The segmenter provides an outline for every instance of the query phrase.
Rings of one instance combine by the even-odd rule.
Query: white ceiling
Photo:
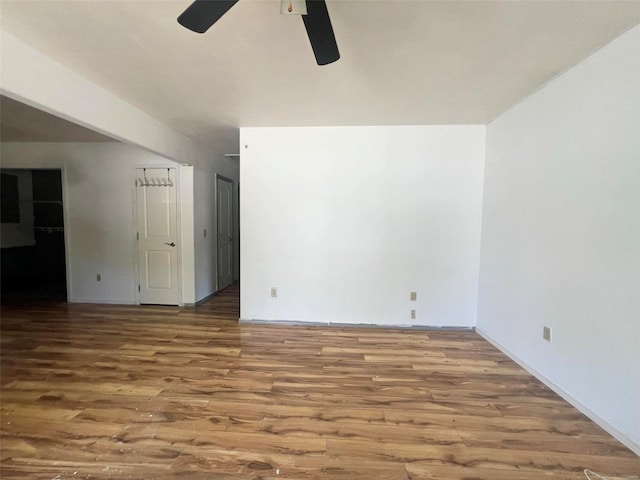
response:
[[[279,0],[242,0],[203,36],[189,31],[177,24],[176,17],[190,4],[190,0],[178,1],[32,1],[1,0],[1,27],[54,59],[195,140],[231,152],[238,152],[238,126],[259,126],[458,124],[486,123],[546,82],[640,21],[640,1],[482,1],[328,0],[328,6],[342,58],[334,64],[317,67],[300,18],[279,14]]]

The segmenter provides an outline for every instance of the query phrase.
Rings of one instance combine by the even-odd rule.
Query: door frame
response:
[[[215,278],[216,292],[220,292],[219,279],[220,273],[219,244],[218,240],[219,234],[218,196],[218,181],[219,179],[227,182],[231,184],[232,199],[231,206],[231,233],[235,235],[234,208],[233,196],[234,188],[234,184],[233,180],[223,175],[216,173],[214,183],[214,200],[215,222],[215,249],[216,267]],[[235,242],[238,240],[233,236],[233,242],[231,258],[232,282],[236,280],[234,278],[235,258]]]
[[[141,305],[140,294],[138,287],[140,280],[140,260],[138,234],[139,223],[138,212],[137,182],[138,178],[136,172],[139,169],[174,169],[176,181],[176,231],[178,244],[180,248],[176,249],[177,261],[177,303],[180,307],[184,306],[182,288],[182,239],[181,216],[181,178],[180,174],[181,170],[178,164],[171,165],[143,164],[141,165],[134,165],[132,172],[132,196],[133,222],[132,239],[134,247],[134,267],[135,283],[134,288],[136,305]]]

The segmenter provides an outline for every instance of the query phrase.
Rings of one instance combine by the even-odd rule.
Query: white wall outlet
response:
[[[551,342],[552,335],[552,331],[550,327],[546,326],[543,326],[543,339],[549,342]]]
[[[99,283],[101,280],[101,275],[99,272],[96,276],[96,279]]]
[[[410,292],[410,301],[416,301],[417,299],[417,292]]]
[[[410,314],[410,318],[412,319],[416,319],[416,310],[411,310]]]
[[[277,289],[277,287],[271,287],[271,297],[275,297],[274,298],[278,296]]]

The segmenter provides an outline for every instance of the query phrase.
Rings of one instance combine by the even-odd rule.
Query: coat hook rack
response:
[[[146,171],[146,167],[143,171],[143,177],[138,177],[136,180],[137,185],[141,187],[173,187],[174,184],[171,178],[171,173],[169,167],[167,170],[167,177],[147,177]]]

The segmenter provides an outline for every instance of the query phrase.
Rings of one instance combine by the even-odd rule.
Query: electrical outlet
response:
[[[99,283],[101,280],[101,274],[98,273],[96,276],[96,279]]]
[[[543,339],[549,342],[551,342],[551,338],[552,334],[551,328],[547,326],[543,326]]]
[[[207,231],[205,228],[203,231],[203,237],[205,237],[205,239],[207,235]]]
[[[410,292],[410,301],[416,301],[417,299],[417,292]]]
[[[277,291],[277,287],[271,287],[271,297],[275,297],[274,298],[278,296]]]
[[[416,310],[411,310],[410,315],[411,319],[416,319]]]

